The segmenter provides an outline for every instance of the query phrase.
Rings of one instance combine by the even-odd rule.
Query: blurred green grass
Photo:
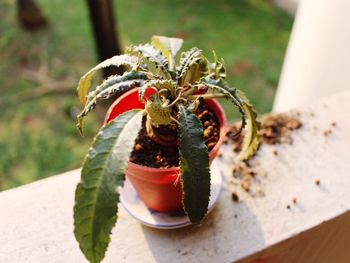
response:
[[[38,1],[50,22],[49,28],[36,33],[25,32],[19,28],[16,19],[15,0],[1,0],[0,5],[0,87],[1,91],[0,106],[0,191],[68,170],[79,167],[93,137],[101,123],[101,115],[92,114],[87,123],[86,137],[81,138],[75,128],[74,116],[78,109],[79,103],[74,93],[75,89],[74,85],[82,74],[96,63],[96,56],[85,1],[66,2],[62,0]],[[251,101],[261,114],[270,110],[293,20],[268,1],[254,0],[219,0],[215,1],[185,0],[166,1],[146,0],[123,1],[117,0],[114,4],[120,38],[124,46],[134,43],[146,43],[153,34],[181,37],[185,39],[184,49],[195,46],[204,50],[206,55],[210,57],[214,48],[219,57],[225,58],[230,83],[246,92]],[[52,80],[64,84],[68,78],[72,83],[65,88],[71,88],[71,92],[28,98],[24,94],[45,87],[49,88]],[[29,80],[28,71],[37,73],[39,68],[48,68],[43,81]],[[230,119],[235,117],[230,113]]]

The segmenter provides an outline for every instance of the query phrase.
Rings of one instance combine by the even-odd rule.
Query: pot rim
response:
[[[220,127],[220,134],[219,139],[216,144],[211,150],[208,154],[210,159],[212,159],[217,151],[218,151],[224,139],[227,129],[227,119],[223,108],[220,104],[216,99],[210,99],[205,101],[213,104],[215,108],[215,113],[219,121]],[[165,172],[180,171],[180,166],[175,167],[165,168],[158,168],[145,166],[128,161],[128,166],[132,168],[140,170],[140,169],[145,170],[151,172]],[[137,88],[134,88],[125,93],[115,100],[108,110],[106,116],[104,120],[104,125],[109,121],[109,117],[116,106],[121,101],[127,97],[132,93],[137,92]],[[132,109],[140,109],[136,107]],[[220,120],[219,115],[222,115]],[[211,105],[208,106],[212,108]]]

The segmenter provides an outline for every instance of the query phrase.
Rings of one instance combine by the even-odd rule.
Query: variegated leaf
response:
[[[139,62],[139,58],[135,56],[129,55],[119,55],[108,59],[100,63],[90,70],[84,75],[81,78],[78,85],[77,90],[79,98],[82,104],[86,104],[86,97],[90,88],[92,79],[97,70],[111,66],[126,66],[129,71],[132,67],[133,67]]]
[[[260,128],[260,124],[257,120],[257,114],[252,106],[249,102],[245,95],[242,91],[238,90],[237,93],[239,98],[241,99],[243,107],[247,117],[247,127],[242,146],[242,150],[238,156],[238,158],[242,160],[246,160],[248,159],[255,154],[258,149],[260,142],[260,136],[258,132]]]
[[[148,78],[146,74],[142,72],[131,71],[129,72],[125,72],[122,76],[116,75],[110,77],[104,80],[102,84],[97,87],[94,91],[89,93],[86,103],[81,113],[77,116],[78,120],[77,126],[81,134],[83,133],[83,121],[84,117],[88,115],[89,112],[93,110],[96,106],[99,99],[107,99],[113,95],[119,93],[123,93],[135,87],[139,87],[143,85]]]
[[[175,57],[176,53],[180,50],[181,46],[182,46],[183,40],[179,38],[170,38],[162,36],[153,36],[152,39],[152,45],[160,50],[164,56],[166,56],[169,62],[169,68],[172,70],[176,69],[175,68]]]
[[[211,92],[218,92],[227,95],[227,99],[231,101],[233,104],[237,106],[239,111],[240,111],[242,118],[242,124],[240,129],[239,132],[245,127],[246,123],[246,114],[244,110],[242,102],[238,96],[237,95],[237,89],[232,87],[229,87],[227,83],[224,81],[220,79],[213,79],[209,77],[205,77],[198,83],[205,85],[209,88]]]
[[[245,97],[244,93],[234,88],[229,87],[225,81],[221,80],[216,80],[206,77],[208,78],[202,79],[201,83],[208,86],[208,88],[221,93],[227,95],[227,99],[229,99],[233,104],[237,106],[241,114],[242,118],[242,123],[241,127],[238,132],[241,132],[244,127],[248,124],[247,127],[241,152],[240,151],[239,158],[245,160],[252,156],[258,148],[259,144],[259,137],[258,132],[260,125],[256,118],[257,114],[249,103],[248,99]]]
[[[132,54],[138,54],[145,58],[156,66],[157,69],[159,69],[159,74],[166,78],[171,78],[171,73],[169,67],[169,62],[167,58],[163,55],[161,51],[150,44],[146,44],[142,45],[134,46],[129,47],[128,52]]]
[[[177,68],[177,81],[180,86],[182,86],[186,83],[193,83],[197,81],[201,78],[207,73],[208,69],[208,62],[206,58],[202,55],[202,51],[195,47],[190,50],[186,52],[183,52],[180,60],[180,64]]]

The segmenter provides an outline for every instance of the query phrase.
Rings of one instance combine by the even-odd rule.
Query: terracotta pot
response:
[[[126,174],[127,177],[133,185],[140,197],[147,207],[157,211],[164,212],[176,211],[182,208],[182,190],[181,183],[174,184],[179,175],[179,167],[167,168],[153,168],[144,166],[129,162]],[[119,97],[110,107],[106,115],[104,123],[107,123],[115,118],[122,113],[129,110],[139,108],[144,108],[144,104],[139,101],[137,89],[133,89]],[[217,143],[209,154],[210,162],[215,158],[222,143],[225,135],[226,130],[225,129],[227,120],[223,110],[219,103],[215,100],[207,100],[206,102],[216,115],[220,124],[220,137]]]

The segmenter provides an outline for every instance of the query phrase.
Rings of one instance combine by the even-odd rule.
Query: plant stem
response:
[[[177,103],[181,98],[182,92],[181,90],[177,98],[170,104],[165,106],[165,107],[169,108],[175,105],[175,103]]]
[[[192,87],[185,92],[183,93],[183,97],[185,97],[185,98],[191,95],[197,91],[198,90],[198,86],[194,86]]]

